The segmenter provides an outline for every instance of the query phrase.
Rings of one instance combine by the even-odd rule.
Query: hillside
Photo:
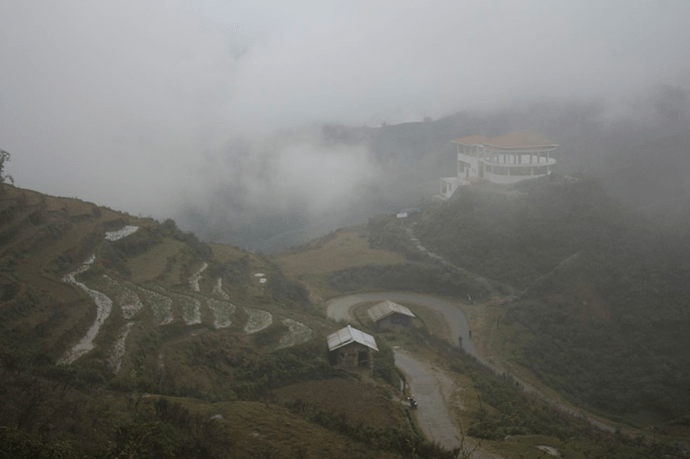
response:
[[[174,216],[181,226],[192,230],[203,239],[231,243],[257,250],[278,251],[341,227],[358,224],[373,216],[412,206],[438,191],[439,178],[453,175],[456,170],[455,148],[451,142],[455,138],[478,134],[494,137],[512,132],[525,130],[537,133],[560,144],[553,154],[559,171],[564,174],[583,173],[602,179],[608,191],[632,207],[642,206],[688,194],[687,173],[688,117],[674,112],[687,112],[687,108],[679,108],[690,99],[684,89],[661,88],[651,99],[644,101],[628,116],[611,120],[603,103],[535,103],[494,112],[462,111],[438,119],[396,124],[383,124],[379,127],[328,125],[303,131],[283,133],[273,141],[279,146],[301,136],[316,140],[313,146],[324,154],[333,149],[352,152],[367,150],[367,175],[370,179],[318,211],[309,205],[310,199],[283,202],[277,207],[275,198],[257,196],[256,182],[270,188],[263,168],[253,169],[250,158],[261,157],[265,152],[240,142],[227,145],[220,154],[234,158],[235,165],[226,177],[211,189],[202,208],[191,201],[180,208]],[[312,198],[324,192],[315,186]],[[315,176],[307,174],[304,181],[311,182]],[[687,199],[681,201],[687,209]]]
[[[361,375],[337,370],[328,363],[324,336],[342,326],[325,318],[325,300],[349,292],[392,290],[419,292],[404,297],[438,299],[459,314],[482,314],[475,305],[460,302],[469,296],[481,302],[508,290],[508,286],[438,259],[415,248],[404,225],[421,229],[452,210],[454,203],[427,209],[425,214],[404,222],[382,215],[363,226],[344,228],[272,258],[220,244],[208,244],[178,229],[175,222],[143,219],[75,199],[57,198],[6,185],[0,206],[0,279],[0,451],[11,457],[212,457],[377,457],[458,457],[458,453],[428,442],[420,433],[421,418],[401,404],[403,374],[394,367],[400,351],[433,367],[431,380],[444,393],[450,420],[466,447],[483,447],[473,458],[495,453],[503,457],[542,457],[544,444],[570,457],[650,458],[678,450],[668,438],[658,441],[598,431],[588,420],[565,413],[521,390],[511,377],[496,372],[461,349],[447,317],[429,305],[409,304],[420,320],[403,333],[377,331],[368,318],[366,301],[350,310],[358,327],[375,335],[378,345],[373,374]],[[504,307],[497,342],[516,327],[511,309]],[[522,297],[527,297],[550,283],[536,283]],[[529,347],[506,343],[507,349],[527,352]],[[479,345],[485,331],[477,326],[474,334]],[[537,355],[532,363],[549,362]]]
[[[690,171],[690,133],[686,128],[680,129],[664,135],[654,136],[630,143],[601,161],[599,176],[606,179],[601,181],[607,191],[625,204],[641,210],[647,214],[659,218],[675,218],[679,220],[687,219],[690,214],[690,200],[687,185],[687,178]]]
[[[672,422],[686,416],[690,400],[686,382],[690,379],[690,339],[687,330],[690,325],[690,291],[687,280],[690,276],[690,235],[685,222],[665,225],[624,208],[610,199],[595,180],[560,180],[554,176],[549,179],[531,181],[520,187],[523,197],[509,199],[485,191],[469,189],[450,202],[429,207],[414,231],[423,244],[456,264],[484,276],[513,286],[520,294],[499,311],[500,319],[494,331],[494,346],[512,361],[529,369],[547,384],[579,402],[610,413],[644,422]]]
[[[158,221],[136,217],[75,199],[54,197],[5,185],[0,200],[0,449],[11,457],[274,457],[394,457],[407,447],[433,455],[444,454],[413,432],[400,405],[381,395],[392,387],[378,377],[365,384],[348,373],[333,369],[327,362],[325,336],[339,327],[314,310],[303,287],[285,277],[271,260],[230,246],[201,243],[194,234],[181,232],[172,220]],[[348,396],[350,404],[334,404],[299,388],[304,382]],[[380,368],[392,368],[392,354],[381,352]]]
[[[326,236],[286,251],[275,258],[287,275],[303,284],[309,291],[312,297],[318,300],[350,292],[387,289],[433,293],[443,295],[465,297],[470,293],[480,298],[488,296],[487,287],[460,270],[452,270],[427,258],[418,256],[404,249],[407,236],[395,231],[393,224],[384,228],[376,228],[371,221],[386,221],[392,217],[382,216],[370,220],[370,224],[338,229]],[[387,244],[380,241],[381,234],[392,243]]]

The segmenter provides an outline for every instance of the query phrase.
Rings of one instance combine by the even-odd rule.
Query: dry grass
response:
[[[83,201],[73,198],[46,196],[47,211],[54,211],[63,210],[71,217],[75,217],[92,214],[96,206],[92,203]]]
[[[472,338],[477,353],[482,359],[494,363],[494,353],[497,351],[494,349],[498,322],[506,310],[489,304],[479,305],[473,305],[461,304],[460,307],[467,318],[469,328],[474,333]]]
[[[402,255],[384,250],[369,248],[368,238],[362,231],[348,230],[342,230],[335,233],[332,237],[319,240],[307,246],[305,250],[295,253],[288,253],[278,256],[276,260],[287,276],[295,277],[307,274],[323,274],[354,266],[382,264],[388,265],[404,263],[405,259]]]
[[[243,258],[243,257],[248,255],[248,253],[236,247],[230,245],[226,245],[217,243],[209,243],[212,250],[213,258],[223,263]]]
[[[309,381],[290,385],[275,390],[273,394],[276,400],[281,402],[302,400],[308,406],[338,414],[343,414],[351,422],[355,424],[363,424],[378,428],[392,427],[402,429],[406,429],[406,422],[401,406],[384,396],[376,386],[361,381],[340,379],[326,379],[328,380]]]
[[[374,450],[343,435],[335,433],[311,423],[281,407],[257,402],[237,402],[212,404],[185,399],[173,399],[195,411],[211,416],[221,414],[223,424],[229,427],[235,443],[227,456],[240,458],[254,457],[350,458],[354,457],[369,458],[394,458],[399,456],[384,451]]]
[[[413,304],[401,303],[403,305],[407,307],[418,316],[419,320],[423,322],[426,327],[428,332],[432,335],[440,337],[447,341],[450,341],[450,329],[445,316],[438,311],[418,305]]]
[[[185,247],[184,243],[176,240],[165,238],[161,243],[154,246],[144,253],[130,259],[127,264],[131,272],[131,280],[136,283],[144,282],[152,280],[165,273],[167,267],[168,259],[174,257]]]

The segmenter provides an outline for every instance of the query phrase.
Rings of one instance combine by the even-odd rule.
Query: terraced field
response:
[[[273,313],[245,301],[238,305],[236,300],[242,296],[265,295],[267,278],[265,272],[271,272],[270,263],[261,257],[230,246],[210,244],[211,256],[206,262],[195,255],[186,239],[169,227],[154,234],[157,222],[136,218],[77,199],[53,197],[8,186],[0,203],[0,253],[4,270],[0,270],[3,330],[12,332],[17,340],[35,333],[42,337],[42,345],[61,363],[69,365],[89,355],[105,362],[118,374],[124,364],[142,358],[134,355],[142,345],[141,339],[152,339],[152,331],[166,327],[181,333],[201,327],[242,336],[253,335],[274,323]],[[303,342],[311,336],[311,329],[300,321],[285,318],[286,331],[276,338],[273,348],[284,348]],[[226,262],[242,268],[225,278],[219,268]]]
[[[228,328],[235,322],[240,322],[234,317],[240,311],[232,302],[228,301],[229,297],[222,287],[222,278],[217,278],[210,295],[227,299],[219,300],[201,293],[200,282],[204,272],[209,266],[205,261],[190,275],[189,284],[191,294],[180,293],[149,282],[142,285],[127,281],[122,281],[106,275],[88,279],[88,284],[78,281],[77,277],[87,273],[97,258],[93,254],[86,262],[73,272],[65,276],[64,280],[81,288],[93,299],[97,307],[96,319],[83,338],[67,352],[61,360],[65,364],[72,363],[92,350],[102,325],[110,315],[115,305],[126,322],[117,334],[109,351],[108,360],[114,372],[119,373],[128,346],[127,339],[133,326],[147,307],[153,312],[153,326],[157,327],[169,324],[179,318],[187,326],[202,324],[203,309],[207,309],[213,319],[213,328],[218,329]],[[279,349],[293,346],[308,341],[312,335],[312,330],[306,325],[289,317],[282,320],[288,331],[280,337],[274,348]],[[240,310],[247,317],[241,332],[249,335],[260,331],[273,324],[273,315],[269,312],[258,308],[244,307]],[[116,241],[135,233],[138,228],[134,226],[126,226],[119,230],[105,233],[108,241]],[[264,273],[257,273],[257,280],[266,280]]]

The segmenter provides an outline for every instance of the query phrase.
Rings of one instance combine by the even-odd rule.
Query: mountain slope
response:
[[[422,243],[457,264],[483,275],[512,285],[522,292],[507,308],[498,327],[498,348],[511,349],[510,355],[550,385],[579,401],[609,412],[643,421],[666,422],[686,415],[690,401],[686,383],[690,378],[690,340],[686,331],[690,325],[690,290],[686,281],[690,275],[690,234],[684,224],[665,226],[625,209],[609,198],[595,180],[561,181],[554,178],[529,182],[522,187],[523,197],[512,200],[464,189],[460,197],[428,211],[416,231]]]
[[[378,401],[384,422],[365,432],[334,406],[321,406],[307,394],[299,396],[312,412],[291,410],[292,397],[272,398],[273,390],[303,381],[320,381],[324,388],[335,385],[341,393],[352,392],[352,399],[379,398],[381,379],[370,385],[357,384],[349,374],[333,369],[327,362],[325,336],[339,327],[315,313],[302,286],[285,278],[269,259],[229,246],[202,243],[193,234],[180,231],[172,220],[160,222],[135,217],[74,199],[52,197],[5,185],[0,202],[0,447],[14,457],[35,457],[41,454],[60,454],[64,457],[273,457],[277,454],[311,457],[392,456],[398,446],[427,444],[411,431],[400,406],[387,398]],[[355,399],[349,409],[365,411]],[[320,413],[321,424],[309,416]],[[339,419],[337,425],[322,420]]]

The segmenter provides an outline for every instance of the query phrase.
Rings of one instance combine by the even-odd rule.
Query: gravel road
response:
[[[420,426],[427,438],[449,449],[461,446],[461,432],[451,418],[448,408],[450,402],[442,394],[439,371],[432,368],[429,363],[420,360],[406,352],[395,350],[395,364],[405,373],[408,386],[418,403],[416,414]],[[382,301],[388,299],[394,301],[419,305],[434,309],[442,313],[447,318],[453,343],[458,346],[458,337],[463,336],[463,346],[467,352],[475,355],[474,346],[470,339],[465,315],[451,301],[420,294],[401,292],[376,292],[349,295],[333,299],[327,302],[327,314],[330,319],[354,323],[356,320],[350,311],[358,304],[365,302]],[[474,459],[493,459],[498,457],[476,449],[470,456]],[[470,442],[463,446],[468,449],[473,447]]]
[[[362,302],[381,301],[388,299],[394,301],[420,305],[433,309],[443,314],[449,324],[451,335],[451,341],[452,345],[458,345],[458,338],[462,336],[462,345],[464,350],[489,367],[496,369],[477,355],[473,342],[469,337],[467,321],[465,315],[452,301],[428,295],[403,292],[371,292],[348,295],[331,299],[326,303],[328,317],[334,320],[341,320],[354,323],[355,319],[351,313],[352,307]],[[540,398],[563,412],[576,416],[583,415],[580,411],[569,406],[557,399],[548,396],[526,381],[512,375],[521,385],[523,390]],[[598,429],[611,432],[615,431],[615,426],[605,420],[589,415],[586,420]]]
[[[439,384],[435,379],[433,370],[425,363],[406,353],[395,351],[395,363],[405,374],[410,390],[418,403],[417,418],[422,429],[427,437],[448,449],[460,446],[458,430],[451,419],[447,409],[447,405],[440,392]]]

